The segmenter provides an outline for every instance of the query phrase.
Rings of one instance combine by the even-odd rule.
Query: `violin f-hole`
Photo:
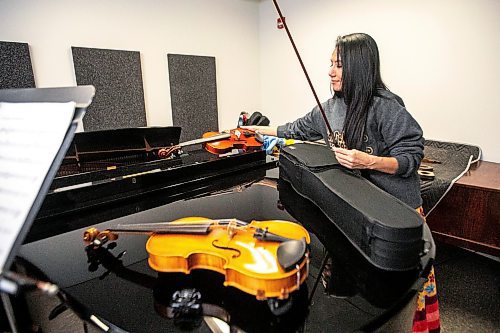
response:
[[[241,251],[235,248],[228,247],[224,246],[219,246],[214,243],[218,241],[217,239],[212,241],[212,246],[219,249],[228,250],[237,252],[237,254],[232,256],[232,258],[236,258],[240,256],[241,255]]]

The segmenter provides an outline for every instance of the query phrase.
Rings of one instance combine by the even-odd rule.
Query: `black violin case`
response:
[[[290,184],[296,192],[313,202],[370,262],[381,269],[400,271],[416,269],[420,266],[420,257],[424,254],[423,219],[416,211],[398,199],[380,189],[357,173],[342,167],[337,161],[332,151],[324,145],[302,143],[284,147],[280,152],[279,163],[279,177]]]

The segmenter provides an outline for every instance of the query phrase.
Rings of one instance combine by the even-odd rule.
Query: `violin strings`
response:
[[[223,225],[224,224],[228,224],[232,222],[236,223],[237,227],[245,226],[249,224],[241,220],[233,219],[222,219],[220,220],[203,220],[191,221],[188,223],[162,222],[156,223],[128,224],[126,225],[118,224],[115,229],[120,229],[124,230],[129,229],[137,230],[135,229],[145,228],[158,230],[160,229],[164,230],[173,229],[186,229],[184,228],[192,229],[196,229],[202,227],[208,227],[215,224]]]

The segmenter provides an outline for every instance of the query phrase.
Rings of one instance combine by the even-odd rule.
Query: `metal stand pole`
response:
[[[14,313],[10,299],[8,295],[2,292],[3,293],[0,293],[2,300],[3,305],[12,331],[12,333],[17,333],[18,331]],[[2,279],[1,276],[0,279]]]

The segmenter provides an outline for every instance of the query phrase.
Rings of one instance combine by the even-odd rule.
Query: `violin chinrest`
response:
[[[277,258],[280,265],[285,271],[289,271],[295,268],[297,264],[301,262],[306,254],[307,250],[307,245],[304,238],[299,240],[289,240],[284,242],[280,244],[277,250]]]

